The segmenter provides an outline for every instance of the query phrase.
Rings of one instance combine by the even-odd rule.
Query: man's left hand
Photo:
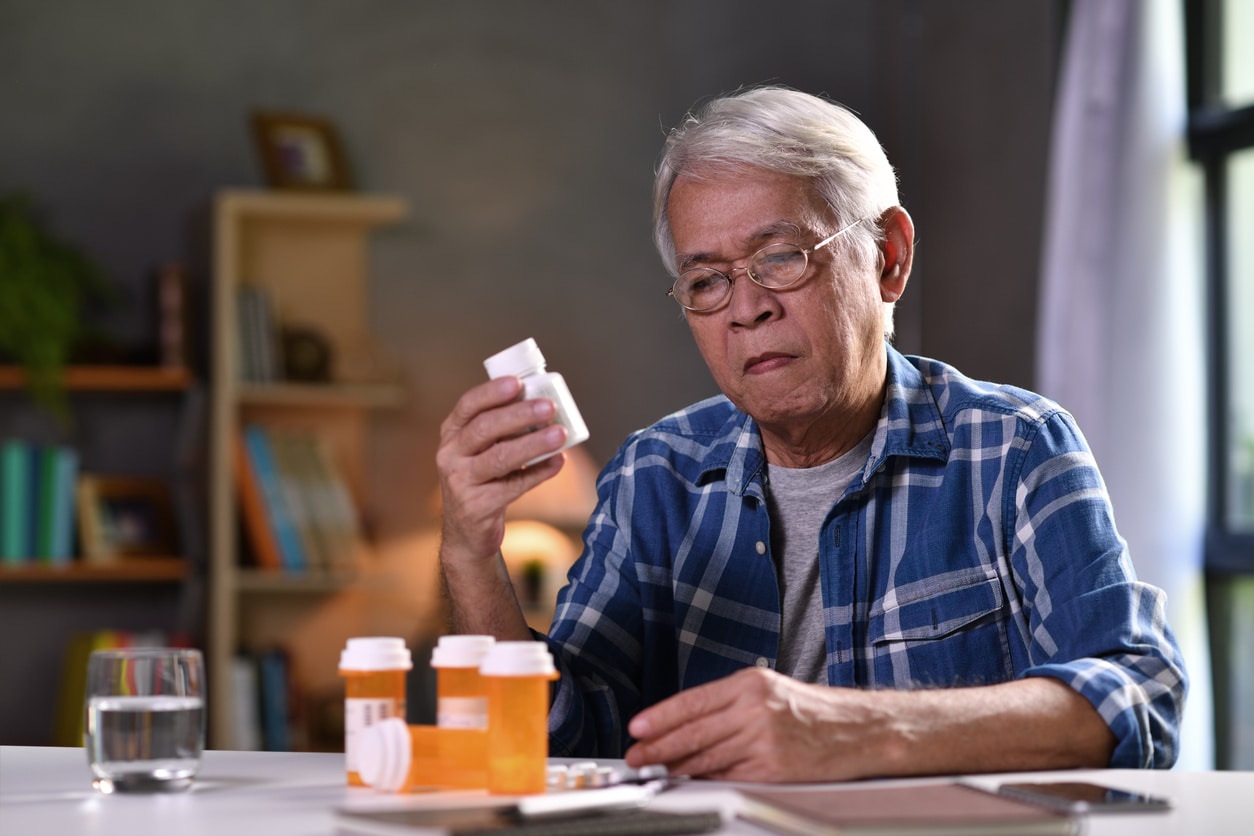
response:
[[[881,766],[889,713],[877,710],[873,694],[857,690],[806,684],[766,669],[747,668],[721,680],[686,690],[641,712],[630,722],[629,731],[638,741],[625,755],[629,765],[665,764],[671,773],[725,780],[784,782],[816,780],[844,780],[877,773]]]
[[[638,742],[625,753],[632,767],[663,763],[672,774],[723,780],[776,782],[834,781],[914,774],[947,774],[1108,766],[1115,737],[1090,703],[1073,689],[1051,677],[1030,677],[986,686],[926,689],[917,691],[871,690],[806,684],[766,669],[749,668],[678,694],[638,713],[627,729]]]

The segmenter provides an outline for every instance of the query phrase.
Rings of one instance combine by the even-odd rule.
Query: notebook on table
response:
[[[739,815],[742,819],[782,834],[845,834],[849,836],[979,836],[983,834],[1005,834],[1009,836],[1047,836],[1079,833],[1080,819],[959,782],[935,784],[872,787],[780,788],[741,790],[742,802]]]
[[[515,816],[502,809],[479,808],[473,809],[382,811],[338,810],[336,816],[337,834],[368,836],[678,836],[709,833],[720,829],[722,822],[717,812],[669,812],[645,808],[589,813],[546,819],[526,819]]]

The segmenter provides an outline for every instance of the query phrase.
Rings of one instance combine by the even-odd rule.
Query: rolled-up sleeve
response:
[[[1128,768],[1167,768],[1175,762],[1178,753],[1179,729],[1188,683],[1181,651],[1167,622],[1165,592],[1136,579],[1126,542],[1118,534],[1108,494],[1089,448],[1070,416],[1058,411],[1041,422],[1033,436],[1024,439],[1015,494],[1005,519],[1012,521],[1010,557],[1028,616],[1030,666],[1022,675],[1055,677],[1086,698],[1107,724],[1117,741],[1109,766]]]

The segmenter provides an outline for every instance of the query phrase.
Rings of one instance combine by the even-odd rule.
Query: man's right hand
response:
[[[522,384],[516,377],[501,377],[479,385],[464,393],[442,425],[436,458],[443,504],[442,539],[439,555],[453,605],[455,622],[474,612],[493,611],[511,597],[506,573],[499,552],[504,536],[505,508],[524,493],[559,472],[566,458],[561,453],[525,468],[524,463],[563,447],[567,431],[558,424],[546,426],[555,418],[556,406],[547,399],[521,400]],[[488,625],[458,624],[462,632],[485,630]]]

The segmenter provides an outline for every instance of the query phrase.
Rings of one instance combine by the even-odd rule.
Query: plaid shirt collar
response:
[[[886,395],[875,431],[870,454],[859,487],[891,456],[931,458],[943,461],[947,459],[951,446],[939,408],[920,371],[892,346],[886,344],[888,358]],[[699,484],[723,477],[734,495],[764,499],[761,476],[766,464],[760,430],[755,420],[737,409],[730,415],[721,432],[722,441],[711,446],[703,461]]]

